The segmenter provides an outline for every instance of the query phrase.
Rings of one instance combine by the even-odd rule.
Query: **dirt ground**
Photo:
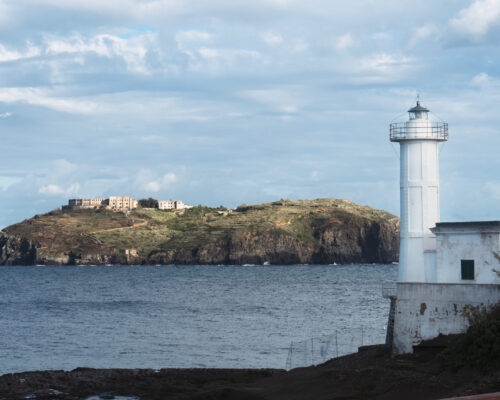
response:
[[[434,399],[500,391],[500,371],[485,373],[469,369],[454,371],[444,369],[436,355],[437,351],[428,349],[420,354],[390,358],[380,345],[361,352],[331,360],[319,366],[295,369],[290,371],[267,369],[173,369],[152,370],[148,369],[101,369],[79,368],[72,371],[38,371],[2,375],[0,379],[0,400],[28,399],[53,400],[85,399],[97,395],[104,399],[113,399],[117,396],[133,396],[140,399],[153,399],[244,400],[301,400],[396,399],[415,400]]]

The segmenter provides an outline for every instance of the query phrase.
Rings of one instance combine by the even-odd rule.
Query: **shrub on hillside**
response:
[[[440,357],[445,367],[452,369],[457,370],[463,367],[471,367],[486,371],[500,369],[500,305],[498,305],[490,311],[486,313],[471,309],[465,310],[471,324],[466,333],[457,337],[453,344],[441,353]]]
[[[139,206],[143,208],[158,208],[158,202],[157,200],[150,197],[151,198],[145,199],[140,199],[138,202]]]

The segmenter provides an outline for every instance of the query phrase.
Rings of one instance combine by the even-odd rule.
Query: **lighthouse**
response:
[[[440,220],[439,187],[439,143],[448,140],[448,124],[443,122],[432,122],[429,118],[429,109],[423,106],[418,98],[415,106],[408,110],[409,116],[408,121],[400,123],[391,123],[390,128],[390,141],[400,143],[400,250],[398,282],[417,282],[428,283],[436,281],[436,236],[430,231]]]
[[[432,122],[429,118],[429,110],[417,99],[416,105],[409,110],[409,121],[390,124],[390,141],[400,143],[400,250],[399,271],[396,292],[388,291],[385,295],[391,299],[391,304],[386,342],[394,354],[410,353],[424,341],[433,339],[441,335],[458,334],[466,331],[470,322],[466,317],[468,309],[486,311],[500,303],[500,220],[488,221],[440,222],[439,185],[439,143],[448,140],[448,125],[443,122]]]

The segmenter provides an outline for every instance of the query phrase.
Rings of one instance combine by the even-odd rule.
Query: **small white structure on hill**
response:
[[[185,204],[180,200],[159,200],[158,203],[158,207],[160,210],[181,209],[186,209],[191,208],[193,207],[186,204]]]
[[[448,139],[448,124],[440,122],[430,122],[428,115],[429,111],[418,100],[416,106],[408,110],[410,116],[407,122],[390,124],[390,140],[400,143],[400,205],[401,209],[400,258],[396,298],[391,298],[391,313],[394,317],[392,345],[393,353],[398,354],[412,352],[414,346],[425,340],[434,338],[441,334],[461,333],[467,329],[469,323],[463,312],[471,307],[485,309],[500,302],[500,221],[440,223],[439,190],[439,143]]]
[[[131,210],[137,208],[138,204],[138,201],[133,199],[131,196],[111,196],[106,200],[107,208],[114,210]]]

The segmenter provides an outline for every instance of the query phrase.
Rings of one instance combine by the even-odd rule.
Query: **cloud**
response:
[[[0,113],[0,118],[7,118],[13,115],[12,114],[11,112],[3,112],[5,113]]]
[[[168,138],[164,137],[165,136],[153,135],[148,135],[144,136],[140,136],[138,139],[140,142],[147,143],[162,145],[167,145],[169,142]]]
[[[82,168],[64,159],[58,159],[52,161],[40,168],[37,174],[29,174],[23,178],[17,180],[21,187],[31,186],[37,187],[38,193],[50,196],[67,196],[77,194],[80,190],[80,184],[75,181],[79,174],[86,171],[82,171]]]
[[[27,88],[24,87],[20,88],[3,88],[0,92],[0,102],[7,103],[26,103],[32,105],[40,106],[67,113],[80,114],[89,114],[94,113],[97,109],[97,104],[92,102],[72,99],[71,98],[57,97],[50,94],[48,90],[30,87]]]
[[[228,69],[232,69],[246,65],[250,62],[263,59],[262,55],[259,51],[252,49],[243,49],[239,48],[223,47],[212,45],[215,39],[214,35],[205,31],[197,30],[185,30],[176,33],[174,38],[179,52],[188,57],[188,70],[198,72],[220,72]]]
[[[382,53],[372,55],[368,56],[361,59],[361,67],[366,70],[376,71],[382,73],[391,73],[396,70],[405,69],[410,65],[411,59],[407,57],[392,54]]]
[[[144,188],[149,191],[156,193],[163,189],[167,189],[171,187],[171,185],[177,181],[177,178],[175,174],[171,173],[166,173],[161,179],[149,182],[145,184]]]
[[[261,36],[263,40],[266,44],[270,46],[274,46],[282,44],[284,42],[284,38],[279,34],[271,31],[266,31],[268,32],[264,32]]]
[[[500,181],[489,181],[491,182],[487,182],[485,186],[486,190],[490,193],[491,197],[496,200],[500,200]]]
[[[490,28],[500,22],[500,0],[475,0],[470,6],[460,11],[457,17],[451,19],[449,23],[450,27],[457,32],[478,39],[486,34]]]
[[[152,170],[146,169],[140,169],[136,175],[134,182],[135,186],[140,190],[142,190],[148,193],[157,193],[163,190],[170,189],[178,180],[176,174],[172,172],[168,172],[159,177]]]
[[[150,72],[146,63],[145,58],[149,48],[151,48],[151,42],[155,40],[157,35],[149,32],[144,34],[128,38],[120,38],[122,37],[106,34],[101,34],[90,37],[86,37],[80,34],[74,34],[68,38],[59,38],[53,37],[45,39],[46,48],[45,53],[49,55],[74,54],[80,54],[93,53],[99,56],[108,58],[117,57],[122,58],[125,62],[129,71],[133,72],[146,74]]]
[[[27,177],[20,182],[5,183],[0,202],[0,226],[58,206],[72,185],[79,184],[78,196],[170,194],[197,204],[234,204],[264,201],[293,194],[303,197],[341,196],[398,211],[397,174],[386,130],[388,121],[412,103],[417,88],[422,89],[429,107],[452,125],[452,136],[442,152],[444,162],[456,152],[469,151],[471,134],[485,139],[480,159],[490,158],[484,181],[494,181],[499,167],[495,152],[500,142],[495,129],[500,123],[495,106],[499,101],[500,54],[491,46],[453,46],[445,35],[474,37],[470,31],[491,36],[499,22],[495,12],[473,18],[470,9],[496,2],[484,1],[438,2],[374,1],[218,0],[201,2],[194,0],[90,0],[81,2],[62,0],[0,0],[0,113],[3,166],[0,175]],[[368,182],[376,174],[393,177],[396,196],[382,199]],[[474,210],[498,211],[498,201],[481,195]],[[72,164],[50,162],[62,153]],[[479,167],[470,161],[462,172],[477,171]],[[310,157],[319,164],[305,168],[302,161]],[[268,195],[261,190],[263,181],[270,181]],[[344,179],[353,183],[354,191],[340,184]],[[479,28],[466,25],[475,19],[480,20]],[[367,168],[373,175],[363,176]]]
[[[297,95],[282,89],[256,89],[254,90],[248,90],[240,92],[240,96],[266,106],[270,108],[273,112],[277,112],[287,114],[296,114],[299,110],[299,102],[302,103],[305,99],[299,100]]]
[[[291,47],[294,52],[299,53],[306,51],[309,49],[309,45],[307,41],[305,39],[301,38],[302,39],[298,39]]]
[[[101,95],[91,98],[92,102],[98,104],[98,110],[95,112],[102,116],[120,118],[133,115],[134,119],[142,121],[147,124],[156,123],[167,121],[208,121],[216,118],[216,112],[218,104],[217,99],[211,99],[211,101],[200,100],[196,98],[192,98],[186,94],[165,92],[156,93],[146,90],[141,91],[129,91],[121,93]],[[145,132],[144,141],[151,141],[153,136],[158,140],[158,135],[151,135]],[[162,141],[166,142],[167,138],[163,137]],[[122,135],[119,139],[124,139]]]
[[[106,16],[109,18],[128,18],[140,19],[157,20],[167,16],[176,17],[183,13],[186,7],[183,3],[173,0],[148,0],[144,1],[138,0],[108,0],[104,2],[99,0],[74,1],[58,0],[23,0],[26,9],[26,4],[31,4],[32,7],[39,6],[45,7],[50,6],[57,9],[73,13],[77,15],[87,13],[95,14],[99,16]]]
[[[335,40],[333,45],[336,50],[345,50],[349,48],[353,47],[357,45],[357,43],[349,32],[345,34],[340,36],[336,39]]]
[[[408,48],[412,48],[420,41],[438,33],[436,26],[432,24],[426,24],[414,30],[412,33],[408,43]]]
[[[201,47],[197,49],[199,55],[203,58],[210,61],[215,60],[221,60],[227,63],[231,63],[236,58],[244,58],[257,59],[261,58],[261,54],[257,51],[252,50],[236,49],[221,49],[205,47]]]
[[[230,69],[234,69],[238,67],[248,68],[249,63],[263,60],[263,56],[259,51],[250,49],[242,49],[224,48],[201,45],[196,42],[178,42],[179,50],[189,57],[189,70],[197,72],[221,72]]]
[[[45,185],[39,188],[39,193],[51,196],[74,195],[78,193],[80,189],[80,185],[77,183],[75,183],[65,188],[55,184],[51,184]]]
[[[39,175],[36,179],[36,185],[39,187],[37,192],[50,196],[76,195],[80,190],[80,184],[73,181],[79,172],[80,168],[76,165],[64,159],[59,159],[50,162],[48,165],[40,170]],[[32,178],[28,177],[28,181]]]
[[[478,87],[484,89],[496,88],[500,87],[500,79],[496,77],[491,76],[488,74],[484,72],[483,72],[474,76],[470,82],[470,85],[474,87]]]
[[[180,47],[185,48],[187,44],[197,43],[201,43],[199,42],[205,43],[211,41],[213,37],[213,35],[209,33],[204,31],[192,30],[187,30],[179,32],[174,36],[176,41]]]
[[[22,178],[14,176],[4,176],[0,175],[0,188],[5,190],[6,189],[10,187],[12,185],[21,181],[23,179]]]
[[[18,60],[31,58],[39,56],[41,53],[41,49],[28,42],[27,44],[27,48],[25,51],[11,50],[7,49],[4,45],[0,44],[0,63],[7,62],[16,61]]]
[[[392,39],[392,35],[389,32],[385,31],[378,31],[376,32],[375,32],[371,35],[374,40],[380,42],[387,42],[391,40]]]
[[[400,54],[380,53],[375,53],[351,61],[342,67],[343,73],[351,77],[352,82],[359,84],[363,84],[381,82],[396,82],[402,79],[406,76],[407,72],[414,68],[414,59]]]

